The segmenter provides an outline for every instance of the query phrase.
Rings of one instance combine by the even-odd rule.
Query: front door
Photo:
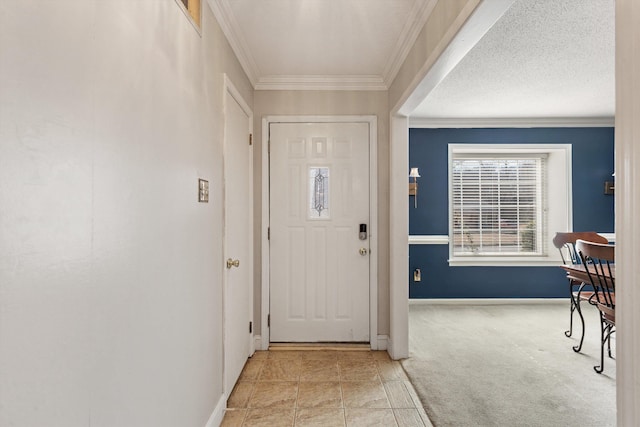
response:
[[[251,116],[248,108],[230,85],[225,92],[224,181],[225,220],[224,249],[225,256],[223,263],[225,271],[224,290],[224,390],[229,395],[247,359],[251,353],[251,342],[250,323],[252,319],[253,298],[252,293],[253,270],[252,237],[252,196],[251,171],[252,167],[250,139]]]
[[[369,342],[369,219],[369,123],[270,123],[270,294],[271,342]]]

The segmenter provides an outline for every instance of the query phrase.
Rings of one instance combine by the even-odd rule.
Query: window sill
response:
[[[469,257],[467,258],[457,258],[448,260],[449,266],[454,267],[474,266],[497,267],[547,267],[552,266],[556,267],[562,265],[561,260],[548,259],[548,257],[542,258],[517,258],[495,257]]]

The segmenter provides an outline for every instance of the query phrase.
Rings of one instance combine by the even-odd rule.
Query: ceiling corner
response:
[[[427,1],[416,0],[413,5],[410,16],[414,17],[410,24],[405,26],[399,37],[392,54],[385,65],[383,73],[383,79],[387,88],[391,85],[396,76],[423,28],[437,3],[437,0],[425,0]]]
[[[235,29],[239,28],[227,0],[206,0],[237,58],[253,87],[255,88],[260,74],[256,63],[248,48],[247,44],[240,32]]]

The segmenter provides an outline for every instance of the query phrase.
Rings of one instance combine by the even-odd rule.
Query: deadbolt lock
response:
[[[360,248],[359,253],[363,256],[367,255],[368,251],[367,248]]]
[[[239,267],[240,263],[240,261],[238,260],[234,260],[230,258],[228,260],[227,258],[226,265],[227,269],[231,269],[233,267]]]

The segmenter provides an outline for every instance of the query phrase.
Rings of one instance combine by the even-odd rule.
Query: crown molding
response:
[[[552,127],[613,127],[615,124],[615,117],[559,117],[537,118],[456,118],[427,118],[413,117],[409,119],[409,127],[414,128],[529,128]]]
[[[234,16],[228,0],[206,0],[210,7],[239,62],[255,90],[349,90],[382,91],[387,90],[393,81],[435,6],[438,0],[415,1],[411,11],[409,15],[416,17],[409,26],[404,28],[395,47],[393,56],[386,63],[382,76],[374,75],[306,75],[268,76],[260,77],[260,71],[241,32]]]
[[[385,65],[383,72],[383,79],[387,88],[390,87],[392,83],[409,53],[437,3],[437,0],[428,0],[424,1],[416,0],[409,15],[416,18],[412,20],[411,25],[406,25],[402,30],[392,54]]]
[[[239,31],[235,29],[240,28],[232,12],[227,0],[207,0],[207,1],[231,47],[252,85],[255,89],[257,79],[260,74],[259,70],[246,42]]]
[[[255,85],[255,90],[352,90],[379,91],[388,90],[382,77],[374,75],[358,75],[354,76],[350,75],[290,75],[286,76],[269,76],[261,77]]]

